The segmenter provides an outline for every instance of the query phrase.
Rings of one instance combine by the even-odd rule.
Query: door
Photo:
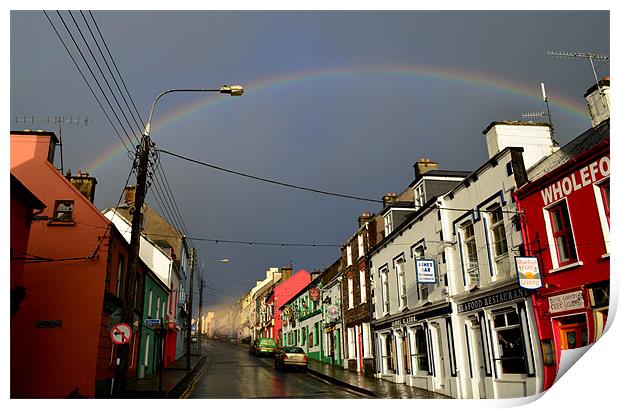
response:
[[[445,386],[444,359],[444,355],[441,330],[439,324],[440,323],[432,323],[431,326],[432,329],[431,332],[433,338],[434,352],[434,385],[436,389],[440,389]]]
[[[560,338],[560,348],[563,350],[578,348],[588,345],[588,333],[585,315],[582,314],[558,320],[558,327]]]
[[[476,320],[469,324],[469,337],[471,344],[470,352],[471,356],[472,374],[472,387],[473,397],[476,399],[482,399],[486,398],[485,379],[486,375],[484,365],[484,347],[483,349],[480,327],[478,320]]]

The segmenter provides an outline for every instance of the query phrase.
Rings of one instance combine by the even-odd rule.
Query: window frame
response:
[[[405,266],[406,260],[403,254],[394,260],[394,265],[396,274],[397,282],[398,305],[400,310],[404,309],[407,305],[406,282],[406,271]]]
[[[499,378],[503,378],[511,376],[528,376],[528,358],[526,340],[522,323],[522,317],[520,312],[514,305],[505,309],[490,312],[490,324],[492,325],[494,346],[496,348],[493,360],[495,368],[495,372]],[[506,357],[503,356],[505,352],[501,347],[503,337],[501,337],[500,332],[505,331],[516,330],[521,342],[521,349],[522,357],[516,357],[512,356]],[[520,358],[523,362],[523,367],[521,372],[504,372],[503,361],[510,360],[518,360]],[[508,318],[508,313],[513,313],[517,316],[516,323],[509,323]],[[504,325],[498,328],[496,319],[501,316],[504,317]]]
[[[467,283],[471,285],[476,285],[480,283],[480,265],[478,255],[478,251],[474,223],[470,220],[468,220],[459,226],[462,242],[461,250],[462,264],[464,268],[467,279]],[[477,279],[472,279],[474,273],[477,269]],[[467,235],[471,229],[471,236]],[[472,250],[471,245],[473,245],[473,252]]]
[[[54,208],[52,218],[48,224],[67,225],[71,225],[75,224],[75,200],[55,200],[54,204]],[[59,206],[65,204],[65,205],[69,204],[70,202],[71,207],[71,211],[65,210],[62,211],[58,209]],[[58,217],[58,213],[66,213],[70,214],[70,219],[65,219]]]
[[[388,315],[390,311],[389,288],[389,279],[388,275],[389,273],[389,269],[387,265],[385,265],[378,269],[381,282],[382,307],[383,316]]]
[[[364,248],[364,242],[363,231],[357,236],[358,248],[358,259],[365,255]]]
[[[348,267],[352,265],[352,253],[351,244],[348,244],[346,248],[347,266]]]
[[[354,303],[353,284],[353,277],[351,276],[352,277],[348,277],[347,281],[348,303],[348,308],[349,310],[354,308]]]
[[[506,229],[504,221],[504,213],[502,208],[498,203],[487,210],[488,214],[489,230],[491,235],[492,245],[492,249],[495,263],[504,258],[508,256],[509,253],[507,239]],[[503,235],[503,239],[497,240],[496,237],[496,231],[499,231],[500,227]],[[498,254],[498,244],[500,248],[503,241],[505,250],[500,254]],[[494,216],[497,216],[497,212],[499,212],[499,216],[495,222],[493,220]]]
[[[360,286],[360,304],[363,304],[367,302],[367,297],[366,278],[366,274],[365,270],[360,270],[359,272]]]
[[[554,268],[558,268],[573,264],[579,261],[579,257],[573,231],[568,203],[566,199],[562,199],[550,205],[544,209],[545,215],[545,219],[547,226],[547,234],[550,247],[553,246],[553,251],[550,251]],[[567,237],[569,248],[572,252],[567,260],[561,261],[560,247],[557,240],[560,237]],[[556,231],[556,228],[554,218],[554,211],[558,210],[562,211],[564,208],[568,219],[568,228],[565,224],[564,216],[560,213],[563,229]],[[569,258],[572,254],[573,258]]]

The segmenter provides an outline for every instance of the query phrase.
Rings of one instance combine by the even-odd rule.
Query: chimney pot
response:
[[[135,202],[135,192],[136,188],[135,184],[130,186],[126,186],[125,191],[125,204],[129,206],[134,204]]]
[[[417,178],[428,171],[438,169],[439,165],[437,162],[433,162],[432,160],[428,158],[423,157],[413,165],[414,168],[415,178]]]

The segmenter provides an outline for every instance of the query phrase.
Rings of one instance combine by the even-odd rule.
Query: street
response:
[[[296,371],[290,371],[280,372],[275,370],[273,358],[269,357],[256,357],[249,355],[247,349],[229,343],[208,340],[203,342],[201,347],[207,356],[207,365],[197,381],[189,397],[199,399],[216,399],[229,398],[236,399],[259,398],[327,398],[331,399],[344,398],[364,398],[365,396],[330,384],[313,375]]]

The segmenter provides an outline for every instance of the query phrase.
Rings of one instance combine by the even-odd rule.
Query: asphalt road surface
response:
[[[366,397],[355,392],[331,384],[311,374],[288,370],[284,372],[275,371],[273,357],[256,357],[249,355],[248,350],[242,347],[223,342],[211,341],[204,341],[201,347],[207,353],[207,364],[200,377],[194,384],[189,398],[200,399],[239,399],[262,398],[268,399],[283,398],[305,398],[309,399],[324,398],[332,399],[343,398],[361,398]]]

